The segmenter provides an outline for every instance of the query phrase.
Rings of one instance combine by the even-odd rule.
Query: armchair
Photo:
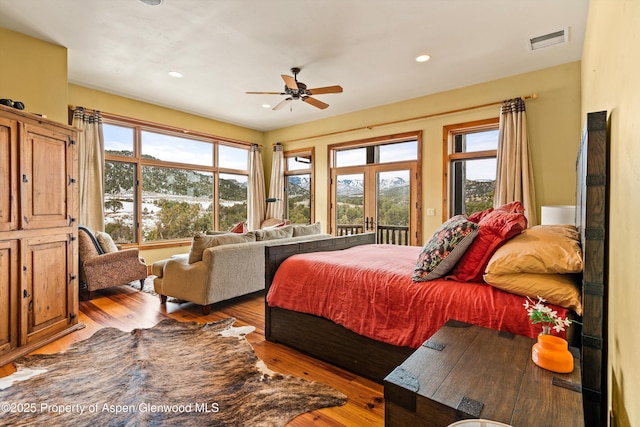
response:
[[[79,226],[78,236],[79,252],[80,296],[84,299],[92,299],[96,290],[127,284],[134,281],[139,280],[142,288],[147,274],[147,266],[139,256],[139,252],[137,248],[118,250],[111,252],[105,252],[92,232],[85,227]]]

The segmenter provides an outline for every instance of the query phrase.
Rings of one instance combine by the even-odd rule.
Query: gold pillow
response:
[[[249,233],[240,234],[232,233],[217,235],[209,235],[199,234],[194,236],[193,241],[189,255],[188,262],[189,264],[197,262],[202,260],[204,250],[208,248],[229,244],[252,242],[257,241],[253,232],[247,232]]]
[[[514,274],[485,274],[484,277],[485,282],[499,289],[519,295],[531,298],[535,300],[539,296],[543,298],[549,303],[573,310],[579,315],[582,315],[581,296],[578,284],[579,279],[579,275],[575,274],[545,274],[523,273],[516,273]]]
[[[494,274],[534,273],[542,274],[557,273],[563,274],[581,272],[583,268],[582,253],[579,241],[579,234],[574,226],[550,226],[540,225],[527,229],[507,242],[494,253],[485,269],[485,273]]]

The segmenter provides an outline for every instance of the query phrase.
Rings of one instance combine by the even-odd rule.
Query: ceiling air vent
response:
[[[547,34],[535,37],[529,39],[528,46],[531,51],[551,46],[568,42],[569,38],[568,32],[568,28],[567,28]]]

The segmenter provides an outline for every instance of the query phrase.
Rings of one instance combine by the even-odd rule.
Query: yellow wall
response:
[[[22,101],[25,105],[25,111],[44,115],[53,120],[67,124],[67,49],[63,47],[43,41],[0,27],[0,98],[7,98],[16,101]]]
[[[87,108],[161,124],[184,128],[234,140],[253,143],[262,144],[264,136],[262,132],[174,110],[135,100],[72,84],[68,84],[68,104],[76,106],[81,106]]]
[[[500,107],[496,106],[470,111],[344,134],[290,143],[285,141],[372,125],[469,107],[537,93],[539,98],[526,101],[529,133],[539,218],[539,206],[547,204],[575,204],[575,162],[580,139],[581,124],[580,107],[580,62],[560,66],[423,97],[314,122],[268,132],[265,139],[265,176],[270,177],[271,144],[284,141],[285,151],[295,149],[314,146],[316,159],[315,178],[316,203],[315,218],[327,225],[328,205],[327,148],[330,144],[418,130],[423,131],[423,213],[428,208],[436,208],[436,216],[423,216],[423,240],[427,239],[442,222],[441,212],[443,195],[442,180],[443,151],[442,132],[443,126],[475,120],[498,117]]]
[[[636,264],[640,258],[640,226],[636,216],[640,209],[640,109],[640,50],[640,3],[636,0],[591,0],[582,65],[582,113],[605,110],[610,113],[611,141],[609,290],[609,339],[609,401],[614,412],[615,426],[640,426],[640,330],[635,324],[638,320],[640,294]]]

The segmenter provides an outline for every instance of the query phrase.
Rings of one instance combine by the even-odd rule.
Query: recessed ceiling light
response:
[[[167,74],[169,74],[169,76],[176,78],[182,78],[183,76],[183,74],[179,72],[175,71],[171,71]]]
[[[159,5],[164,1],[162,0],[140,0],[141,2],[146,4],[148,5],[155,6]]]
[[[418,62],[425,62],[429,60],[430,60],[430,55],[426,54],[422,54],[418,56],[414,59]]]
[[[266,109],[271,108],[271,105],[269,104],[262,104],[262,107]]]

